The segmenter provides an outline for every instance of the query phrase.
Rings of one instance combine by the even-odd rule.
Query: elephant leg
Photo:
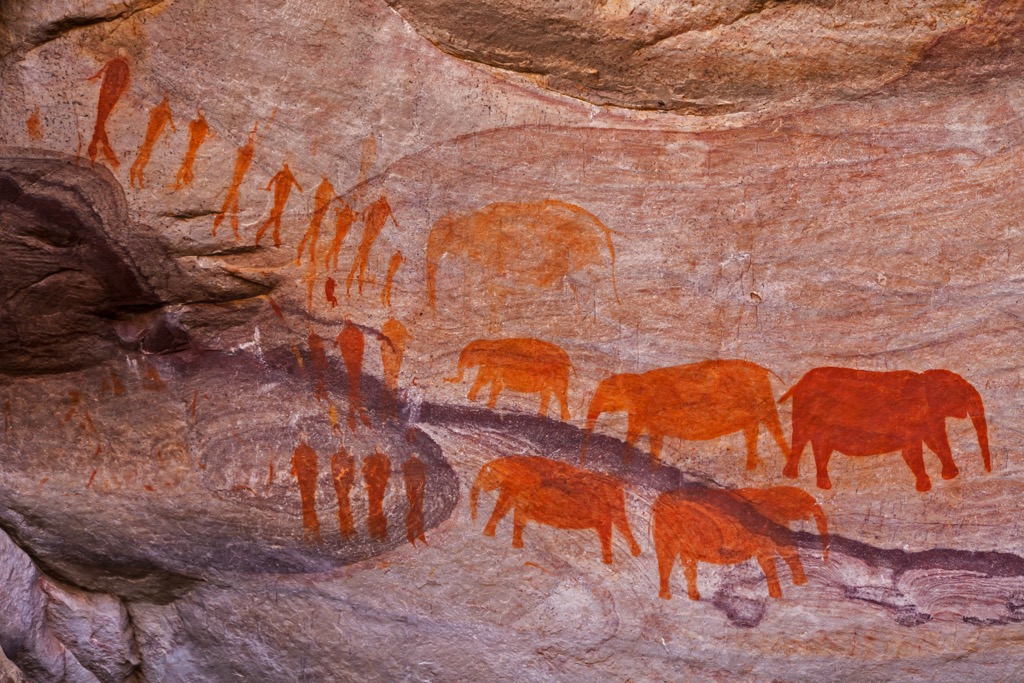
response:
[[[628,420],[627,432],[624,451],[624,459],[627,463],[631,461],[632,450],[640,436],[642,431],[634,418],[631,415]]]
[[[483,534],[487,536],[494,536],[496,531],[496,526],[508,513],[515,501],[513,496],[509,491],[502,489],[500,493],[494,509],[484,529]]]
[[[546,416],[551,397],[551,394],[549,390],[545,389],[540,392],[540,406],[538,414],[541,418]]]
[[[496,377],[492,382],[487,407],[491,409],[495,408],[499,394],[500,394],[503,388],[503,384],[500,379]]]
[[[526,521],[525,516],[517,505],[513,513],[513,535],[512,546],[515,548],[523,548],[523,540],[522,536]]]
[[[697,601],[702,600],[697,585],[697,560],[693,558],[682,558],[684,574],[687,582],[688,596],[691,600]]]
[[[661,538],[656,540],[655,546],[658,564],[660,584],[659,597],[666,600],[671,599],[670,584],[670,579],[676,555],[676,549],[672,547],[672,543],[670,539]]]
[[[651,433],[649,437],[652,465],[656,466],[660,464],[662,448],[664,441],[664,434],[659,434]]]
[[[567,381],[559,387],[556,393],[556,397],[560,405],[561,413],[560,411],[560,416],[563,421],[568,421],[570,418],[570,413],[568,409],[568,392]]]
[[[947,480],[955,478],[959,475],[959,470],[952,457],[944,422],[942,422],[926,431],[924,435],[924,442],[938,457],[942,465],[942,478]]]
[[[805,435],[794,426],[792,437],[792,442],[790,452],[783,470],[783,475],[792,479],[797,479],[799,463],[803,452],[809,440]]]
[[[754,422],[753,424],[743,428],[747,451],[746,470],[753,470],[757,468],[759,461],[757,451],[757,446],[759,427],[759,422]]]
[[[612,545],[612,527],[610,519],[606,519],[597,525],[596,530],[600,539],[602,550],[602,559],[605,564],[610,564],[613,562]]]
[[[624,510],[620,508],[616,514],[614,526],[618,528],[620,532],[627,541],[629,545],[631,554],[635,557],[641,553],[641,549],[632,533],[626,516]]]
[[[475,402],[480,391],[491,379],[487,374],[482,371],[480,371],[470,389],[468,395],[468,400]]]
[[[827,443],[812,442],[812,446],[814,454],[816,468],[817,486],[823,489],[830,489],[832,485],[828,473],[828,464],[832,453],[834,449]]]
[[[928,492],[931,488],[931,483],[923,462],[923,447],[921,442],[917,442],[905,447],[902,452],[902,456],[910,469],[915,476],[916,480],[916,489],[920,492]]]
[[[774,554],[770,552],[766,552],[758,555],[757,560],[763,571],[766,576],[769,596],[775,598],[782,598],[781,586],[778,579],[775,563]]]
[[[794,547],[786,546],[780,546],[778,549],[779,554],[790,568],[792,575],[794,585],[801,585],[807,583],[807,578],[803,568],[802,562],[797,551]]]

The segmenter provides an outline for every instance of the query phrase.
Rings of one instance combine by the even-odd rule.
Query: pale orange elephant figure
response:
[[[511,338],[507,339],[473,341],[464,347],[458,360],[458,375],[445,380],[460,383],[467,368],[479,367],[477,376],[469,391],[468,398],[474,402],[481,389],[490,384],[488,407],[493,409],[502,390],[506,389],[524,393],[540,393],[539,416],[546,415],[551,398],[555,397],[559,401],[563,421],[570,419],[568,404],[569,373],[574,369],[570,359],[564,350],[553,344],[532,338]]]
[[[612,529],[616,527],[628,543],[632,554],[639,555],[641,550],[631,532],[625,511],[624,482],[611,476],[580,469],[561,462],[535,456],[510,456],[494,460],[483,466],[477,476],[470,493],[471,516],[475,520],[480,491],[499,491],[496,504],[483,532],[486,536],[494,536],[497,524],[512,510],[513,514],[513,548],[523,548],[523,529],[528,521],[564,529],[595,529],[601,541],[603,562],[612,563]]]
[[[428,237],[426,253],[426,278],[427,302],[432,310],[436,309],[438,270],[445,257],[473,263],[490,278],[512,278],[521,284],[549,290],[561,290],[567,281],[575,291],[574,276],[592,265],[601,265],[607,249],[613,290],[617,293],[615,282],[615,253],[610,230],[595,216],[579,206],[556,200],[547,200],[533,203],[503,202],[489,204],[473,212],[447,214],[434,223]]]
[[[670,579],[675,559],[680,558],[687,582],[688,593],[690,600],[700,600],[697,582],[698,562],[725,565],[733,565],[755,558],[766,576],[769,596],[781,599],[782,593],[775,565],[775,555],[781,556],[791,569],[794,585],[800,585],[807,581],[799,555],[793,547],[777,543],[767,536],[754,533],[738,520],[712,504],[691,500],[684,491],[669,491],[658,496],[652,508],[652,532],[658,563],[660,583],[659,597],[667,600],[671,598]]]
[[[151,110],[148,124],[144,139],[140,146],[135,160],[129,170],[130,186],[136,186],[140,189],[144,187],[144,173],[156,144],[169,124],[172,131],[176,132],[167,96],[165,94],[162,101]]]
[[[822,543],[824,561],[828,562],[829,546],[829,536],[827,519],[822,509],[815,498],[800,488],[787,486],[765,488],[740,488],[731,492],[749,504],[763,517],[776,524],[789,528],[789,524],[794,521],[807,521],[813,518],[817,526]]]
[[[659,462],[665,436],[689,440],[708,440],[743,431],[746,441],[747,452],[746,469],[755,469],[759,461],[757,451],[759,426],[764,424],[784,455],[787,449],[769,378],[770,371],[749,361],[739,360],[709,360],[702,362],[653,370],[640,374],[626,373],[613,375],[600,383],[589,405],[582,454],[585,459],[588,438],[601,414],[607,412],[626,412],[628,416],[626,451],[645,433],[649,434],[652,462]]]

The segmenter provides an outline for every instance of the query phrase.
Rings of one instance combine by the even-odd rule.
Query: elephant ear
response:
[[[922,374],[927,401],[930,409],[933,413],[946,417],[965,418],[969,415],[973,416],[984,415],[981,397],[977,390],[961,376],[949,370],[930,370]]]

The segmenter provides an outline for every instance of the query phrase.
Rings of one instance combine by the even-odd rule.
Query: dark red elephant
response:
[[[953,460],[945,426],[946,418],[971,418],[976,431],[985,469],[991,471],[987,426],[982,398],[976,389],[961,376],[947,370],[875,372],[823,366],[809,371],[779,401],[793,400],[791,453],[783,472],[786,477],[797,478],[800,459],[805,445],[811,443],[815,458],[818,488],[831,489],[827,463],[834,450],[851,456],[869,456],[899,451],[916,478],[916,488],[923,493],[932,487],[923,462],[923,443],[937,455],[942,464],[942,477],[949,480],[958,476],[959,470]]]

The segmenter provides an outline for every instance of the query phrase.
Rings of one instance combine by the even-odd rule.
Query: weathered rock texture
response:
[[[650,680],[1019,680],[1024,594],[1020,269],[1024,200],[1015,187],[1024,158],[1024,8],[999,0],[897,2],[542,3],[525,0],[227,3],[10,1],[0,6],[0,568],[0,681]],[[827,386],[808,400],[788,392],[811,369],[831,366],[879,372],[949,370],[974,389],[927,394],[918,375],[902,374],[902,394],[873,389],[828,420],[819,411],[837,401]],[[678,556],[666,584],[665,541],[688,533],[651,517],[673,501],[696,507],[711,540],[690,539],[679,553],[700,555],[692,587]],[[755,362],[762,400],[747,400],[748,380],[665,380],[655,369],[727,358]],[[614,373],[655,378],[643,392],[592,400]],[[797,469],[788,449],[794,422],[818,428]],[[915,437],[903,459],[893,442],[864,446],[883,426]],[[490,462],[526,454],[552,459],[544,474]],[[504,354],[475,340],[536,339]],[[827,490],[815,466],[832,447]],[[759,422],[721,424],[756,407]],[[811,512],[819,506],[828,522],[827,543]],[[606,564],[602,520],[614,520]]]

